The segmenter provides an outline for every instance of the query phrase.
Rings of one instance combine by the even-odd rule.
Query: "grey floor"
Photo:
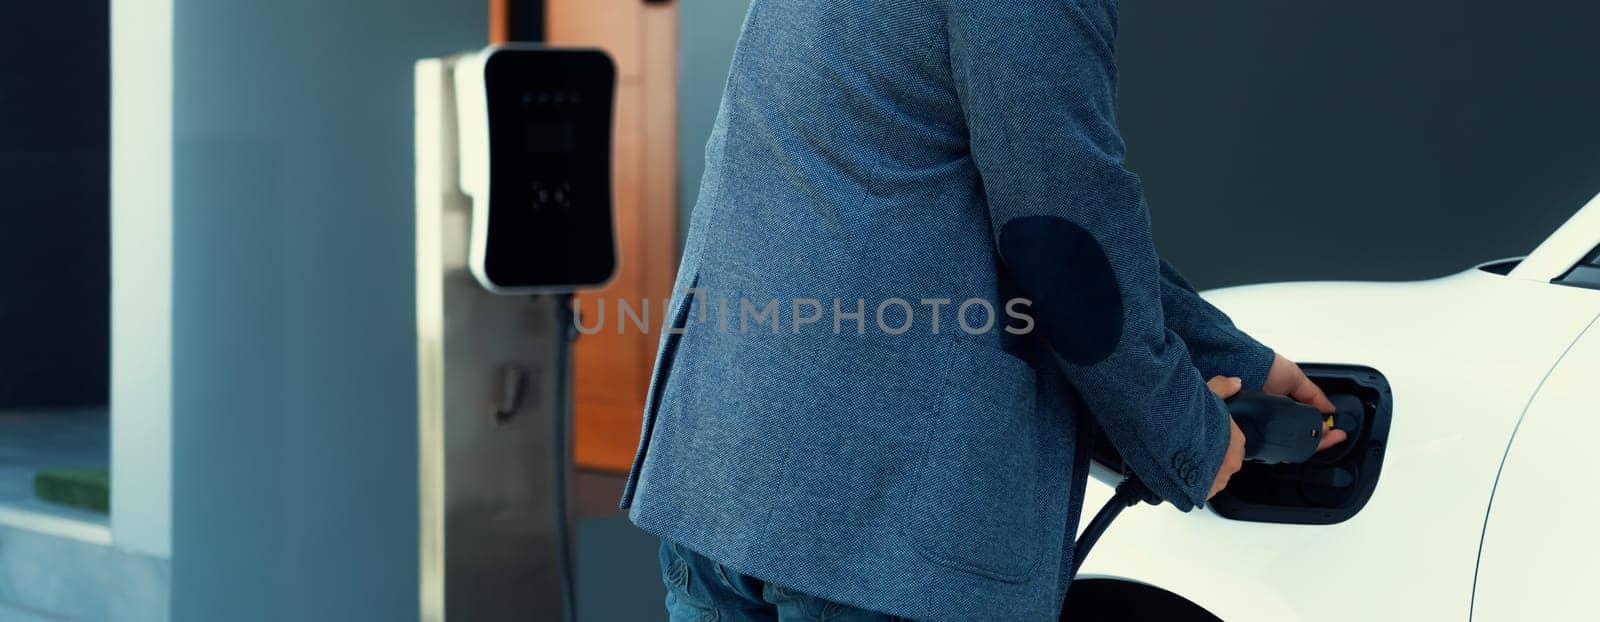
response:
[[[579,518],[576,534],[576,584],[579,619],[585,622],[644,621],[666,620],[663,604],[665,593],[658,568],[657,555],[658,539],[634,527],[616,507],[625,479],[619,475],[581,471],[577,474],[575,508]]]
[[[52,617],[37,613],[0,604],[0,620],[7,622],[63,622],[61,618]]]
[[[574,508],[579,517],[576,533],[576,569],[580,619],[586,622],[637,621],[664,620],[663,604],[664,593],[656,561],[657,539],[631,525],[616,505],[625,479],[621,475],[581,471],[576,474]],[[106,466],[109,454],[108,420],[105,408],[42,412],[0,411],[0,506],[106,525],[107,516],[68,508],[36,500],[32,487],[33,474],[40,468],[55,467],[80,468]],[[52,620],[36,613],[0,605],[0,620],[26,622]]]
[[[55,505],[37,500],[33,493],[33,475],[41,468],[105,468],[109,459],[109,427],[107,411],[105,407],[43,411],[0,411],[0,506],[105,525],[108,516]]]

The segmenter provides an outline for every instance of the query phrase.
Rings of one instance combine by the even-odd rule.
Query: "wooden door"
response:
[[[546,0],[544,19],[546,40],[550,45],[598,47],[610,52],[618,68],[614,168],[614,202],[620,263],[617,277],[607,288],[578,296],[587,325],[592,327],[600,299],[605,303],[604,331],[580,337],[575,348],[575,460],[581,467],[622,472],[629,467],[638,441],[644,403],[666,301],[670,293],[679,253],[676,188],[676,66],[676,6],[669,2],[638,0]],[[635,310],[649,300],[648,334],[618,320],[617,303],[625,298]],[[500,21],[492,25],[493,36],[516,30],[515,3],[490,12]]]

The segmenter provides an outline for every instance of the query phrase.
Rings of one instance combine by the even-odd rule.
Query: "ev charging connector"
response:
[[[1243,391],[1225,401],[1230,415],[1245,437],[1245,461],[1269,464],[1299,463],[1310,460],[1315,454],[1326,425],[1330,420],[1315,408],[1286,397],[1254,391]],[[1129,471],[1123,481],[1118,484],[1112,497],[1095,515],[1076,542],[1071,576],[1075,578],[1081,565],[1098,540],[1123,509],[1141,503],[1159,505],[1163,500],[1146,486],[1135,473]]]

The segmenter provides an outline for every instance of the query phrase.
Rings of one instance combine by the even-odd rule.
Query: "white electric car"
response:
[[[1208,507],[1187,513],[1144,505],[1126,509],[1094,547],[1068,597],[1065,620],[1125,619],[1324,620],[1600,620],[1600,390],[1600,198],[1595,199],[1524,259],[1493,262],[1441,279],[1412,283],[1293,283],[1237,287],[1206,294],[1244,329],[1303,366],[1329,394],[1360,401],[1360,427],[1343,449],[1300,466],[1248,464]],[[1085,505],[1085,521],[1113,492],[1116,458],[1103,458],[1095,467]]]

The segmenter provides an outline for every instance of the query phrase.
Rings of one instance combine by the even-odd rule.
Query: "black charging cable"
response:
[[[555,408],[552,418],[552,449],[554,481],[555,532],[558,549],[558,571],[560,576],[563,605],[562,609],[564,622],[576,622],[577,607],[573,563],[573,543],[568,525],[569,511],[567,484],[569,463],[568,458],[567,418],[572,410],[570,401],[571,365],[571,351],[578,334],[572,293],[554,294],[556,327],[555,388],[553,392]]]
[[[1110,525],[1124,509],[1143,502],[1158,506],[1163,500],[1154,493],[1135,475],[1130,472],[1124,480],[1118,484],[1111,499],[1106,502],[1096,514],[1079,537],[1075,545],[1071,576],[1075,578],[1087,555]]]
[[[1246,438],[1244,461],[1270,464],[1301,463],[1315,455],[1324,426],[1325,416],[1312,407],[1297,402],[1289,398],[1255,391],[1243,391],[1225,401],[1230,416]],[[1075,543],[1071,577],[1075,578],[1082,563],[1106,530],[1124,509],[1143,502],[1158,506],[1163,500],[1141,482],[1130,470],[1123,481],[1118,484],[1112,497],[1096,514]]]

